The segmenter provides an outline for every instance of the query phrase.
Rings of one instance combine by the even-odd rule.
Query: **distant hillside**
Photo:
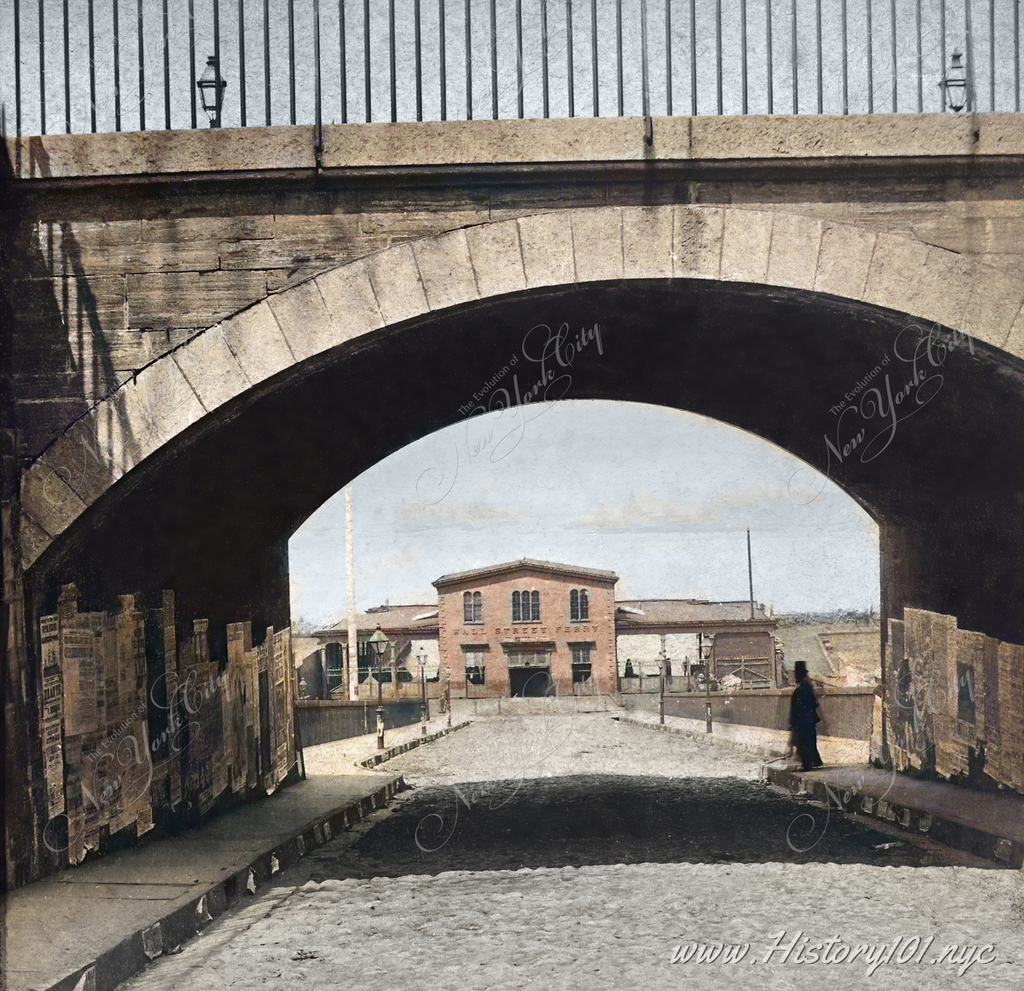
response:
[[[781,613],[774,616],[775,621],[781,625],[816,625],[827,626],[831,624],[836,625],[877,626],[879,622],[879,614],[877,610],[836,610],[831,612]]]

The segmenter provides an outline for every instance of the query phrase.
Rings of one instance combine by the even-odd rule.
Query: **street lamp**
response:
[[[421,688],[420,721],[421,719],[421,736],[427,736],[427,703],[425,681],[426,654],[422,646],[418,654],[418,663]]]
[[[377,750],[384,750],[384,710],[382,702],[381,679],[382,661],[390,646],[389,640],[378,625],[375,631],[368,640],[369,645],[373,653],[377,675],[378,698],[377,703]]]
[[[965,66],[960,63],[964,55],[957,49],[951,56],[951,63],[943,79],[938,84],[943,90],[944,110],[947,108],[956,114],[963,111],[967,102],[967,83]]]
[[[665,656],[663,651],[658,658],[659,682],[659,723],[664,726],[665,718],[664,710],[665,688]]]
[[[223,95],[227,82],[220,77],[219,64],[216,56],[211,55],[203,72],[196,84],[200,91],[203,109],[209,115],[211,128],[219,128],[221,124],[221,112],[223,101]]]
[[[702,630],[698,635],[698,658],[704,679],[705,689],[705,733],[712,733],[712,706],[710,692],[710,647],[707,648],[707,655],[705,655],[704,638]]]

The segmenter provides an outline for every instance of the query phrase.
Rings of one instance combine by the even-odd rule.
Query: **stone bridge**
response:
[[[4,334],[4,640],[11,652],[7,690],[30,700],[39,679],[38,619],[54,609],[62,583],[75,582],[83,602],[102,609],[121,592],[175,588],[182,616],[209,616],[215,651],[225,622],[247,615],[257,629],[288,626],[287,540],[302,521],[340,487],[393,450],[465,417],[482,385],[520,354],[510,400],[614,398],[686,409],[737,425],[780,446],[841,485],[880,525],[882,620],[910,606],[958,616],[960,626],[1019,644],[1024,638],[1024,472],[1021,455],[1024,402],[1024,129],[1020,115],[904,115],[860,117],[685,117],[347,125],[8,139],[3,240]],[[525,354],[524,338],[536,325],[570,329],[560,352]],[[601,346],[567,350],[582,329],[600,325]],[[813,498],[819,475],[793,480]]]

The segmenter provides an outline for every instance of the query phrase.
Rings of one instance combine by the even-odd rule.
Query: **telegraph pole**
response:
[[[345,523],[347,579],[347,638],[348,642],[347,659],[347,674],[349,686],[349,698],[354,701],[358,699],[359,680],[358,675],[358,636],[355,607],[353,535],[351,485],[346,485],[345,490]]]
[[[751,621],[755,620],[752,574],[751,540],[749,527],[746,532],[747,536],[748,566],[749,595],[750,605],[750,617]]]

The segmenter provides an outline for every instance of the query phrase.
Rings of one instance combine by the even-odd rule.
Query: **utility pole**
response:
[[[345,489],[345,525],[346,547],[347,585],[347,672],[349,688],[349,698],[354,701],[358,699],[359,684],[358,673],[358,636],[355,607],[353,535],[351,488],[349,484]]]
[[[747,532],[748,568],[749,593],[750,607],[750,618],[753,622],[755,618],[752,577],[752,568],[751,545],[750,531],[748,527]]]

